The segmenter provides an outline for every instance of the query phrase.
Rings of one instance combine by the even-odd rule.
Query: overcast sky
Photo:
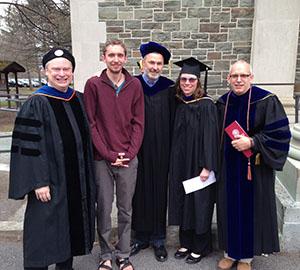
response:
[[[4,4],[0,4],[0,15],[4,15],[4,11],[6,7],[7,9],[8,5]],[[0,29],[4,29],[5,28],[3,23],[0,18]],[[0,0],[0,2],[11,2],[11,0]]]
[[[5,4],[0,4],[0,15],[4,15],[5,13],[5,9],[7,9],[9,5]],[[0,0],[0,2],[6,2],[11,3],[9,2],[13,2],[16,0]],[[4,24],[0,21],[0,28],[5,28]],[[18,1],[20,2],[24,1],[22,0]]]
[[[4,4],[0,4],[0,15],[4,15],[4,11],[6,7],[7,9],[8,5]],[[0,0],[0,2],[12,2],[12,0]]]

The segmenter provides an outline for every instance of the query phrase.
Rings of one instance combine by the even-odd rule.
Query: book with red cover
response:
[[[233,140],[234,140],[236,135],[242,135],[248,137],[249,137],[247,133],[245,131],[240,125],[237,121],[233,121],[232,123],[225,128],[225,130],[229,137]],[[243,151],[243,154],[248,158],[253,154],[251,150],[249,149]]]

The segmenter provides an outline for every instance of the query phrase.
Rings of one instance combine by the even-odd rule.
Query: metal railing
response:
[[[0,99],[2,102],[0,103],[7,103],[7,106],[0,106],[0,110],[6,111],[10,111],[14,112],[19,110],[22,105],[27,99],[29,95],[20,95],[20,93],[17,97],[17,95],[7,94],[0,94]],[[13,106],[14,105],[16,106]]]

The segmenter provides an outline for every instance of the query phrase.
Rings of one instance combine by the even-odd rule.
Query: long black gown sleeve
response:
[[[289,122],[287,118],[283,107],[276,96],[271,96],[264,100],[258,102],[256,110],[256,123],[264,123],[263,128],[258,132],[253,131],[254,135],[252,136],[254,141],[254,145],[253,150],[261,154],[265,164],[275,170],[282,170],[283,167],[286,160],[289,148],[289,143],[291,135],[289,128]]]
[[[203,111],[198,113],[205,114],[201,118],[201,122],[198,124],[203,126],[203,144],[201,147],[199,144],[199,150],[200,156],[199,164],[201,168],[205,168],[211,171],[217,172],[217,167],[218,145],[218,128],[217,109],[215,105],[211,102],[207,102],[207,103]]]
[[[33,96],[26,101],[19,112],[16,118],[12,138],[10,170],[9,198],[16,199],[23,199],[26,194],[37,188],[50,185],[48,159],[47,157],[45,132],[47,132],[47,116],[48,118],[47,106],[43,105],[42,99],[38,96]]]

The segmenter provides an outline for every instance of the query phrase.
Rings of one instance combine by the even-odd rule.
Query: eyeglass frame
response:
[[[190,77],[192,78],[180,77],[179,80],[184,83],[188,83],[186,82],[192,83],[196,83],[194,82],[198,81],[198,78]]]
[[[238,78],[242,78],[240,79],[245,80],[251,76],[253,74],[249,73],[251,74],[232,74],[228,76],[234,80],[237,80]]]

